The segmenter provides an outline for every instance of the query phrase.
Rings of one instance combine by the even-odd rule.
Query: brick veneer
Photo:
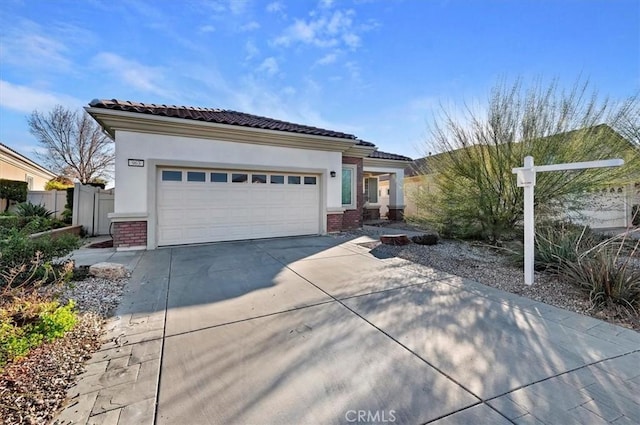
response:
[[[147,221],[129,221],[125,222],[113,222],[113,241],[114,247],[119,248],[146,246],[147,244]]]
[[[342,229],[343,213],[327,213],[327,232],[330,233],[340,232]]]
[[[342,164],[354,164],[357,166],[356,185],[356,191],[355,195],[357,200],[356,205],[356,209],[352,210],[346,210],[343,215],[342,220],[342,229],[345,230],[357,228],[361,227],[362,213],[364,204],[363,187],[363,158],[347,157],[342,157]]]
[[[387,215],[389,220],[394,221],[400,221],[404,220],[404,209],[402,208],[392,208],[390,207]]]

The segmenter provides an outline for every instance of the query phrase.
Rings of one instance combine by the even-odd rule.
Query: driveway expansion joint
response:
[[[171,282],[171,276],[173,253],[173,249],[171,249],[169,255],[169,266],[167,284],[165,300],[162,339],[160,350],[160,362],[158,372],[156,376],[153,412],[153,418],[152,423],[155,425],[157,421],[160,391],[160,384],[162,376],[162,370],[164,354],[167,324],[167,312],[169,301]]]
[[[415,356],[436,371],[444,376],[449,380],[470,394],[477,399],[481,401],[480,397],[467,388],[452,377],[422,357],[405,345],[375,325],[344,303],[343,303],[341,299],[337,298],[297,272],[289,267],[289,265],[272,256],[275,260],[279,261],[282,265],[325,294],[375,329],[396,343],[410,353]],[[407,285],[404,287],[413,286],[413,284],[411,285]],[[388,290],[398,289],[396,288],[392,288]],[[267,254],[271,256],[268,252]]]

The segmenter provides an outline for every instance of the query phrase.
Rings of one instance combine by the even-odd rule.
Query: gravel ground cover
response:
[[[49,422],[65,400],[67,390],[73,386],[76,376],[84,371],[84,363],[101,345],[100,338],[105,320],[118,304],[127,280],[123,279],[115,281],[88,277],[80,281],[72,281],[60,294],[61,303],[74,298],[79,313],[78,322],[75,328],[62,338],[38,347],[21,360],[8,364],[0,376],[0,424],[45,424]]]
[[[530,286],[525,285],[522,269],[513,265],[507,256],[485,245],[453,240],[442,240],[436,245],[429,246],[414,244],[399,246],[383,245],[379,243],[374,243],[368,247],[373,249],[373,253],[382,256],[394,256],[479,282],[485,285],[513,293],[565,309],[640,331],[640,315],[631,313],[626,309],[616,305],[611,305],[604,308],[592,308],[587,293],[580,289],[563,281],[556,276],[542,272],[536,272],[534,285]],[[355,235],[366,235],[378,239],[378,232],[364,229],[351,232]],[[407,226],[408,231],[417,229]]]

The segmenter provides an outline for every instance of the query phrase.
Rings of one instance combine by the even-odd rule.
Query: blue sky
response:
[[[486,98],[489,89],[501,78],[558,78],[561,85],[571,85],[578,77],[587,78],[600,93],[618,100],[640,91],[640,0],[484,0],[337,0],[333,1],[279,0],[142,1],[128,0],[2,0],[0,7],[0,141],[31,157],[37,143],[29,133],[25,118],[33,109],[48,111],[55,103],[79,109],[95,97],[230,109],[351,133],[376,144],[382,150],[418,157],[425,152],[426,122],[442,104],[451,106]]]

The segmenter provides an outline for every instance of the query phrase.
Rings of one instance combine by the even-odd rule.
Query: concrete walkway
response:
[[[60,422],[114,424],[344,424],[352,423],[451,424],[561,424],[640,423],[640,334],[396,258],[376,258],[376,252],[358,244],[371,239],[310,237],[172,248],[139,253],[131,279],[117,317],[110,321],[106,344],[92,359],[77,386],[70,391],[72,405],[60,414]]]

